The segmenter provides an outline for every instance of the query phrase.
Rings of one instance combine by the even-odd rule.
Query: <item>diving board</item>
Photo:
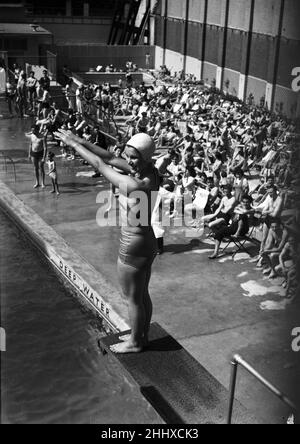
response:
[[[141,392],[167,424],[226,424],[229,401],[229,392],[195,359],[171,336],[157,323],[152,323],[150,331],[150,343],[146,350],[137,354],[115,354],[110,351],[110,346],[121,342],[119,338],[131,332],[125,332],[101,338],[98,344],[103,353],[107,353],[120,364],[135,384],[140,388]],[[254,424],[259,423],[240,403],[236,401],[233,422],[239,424]]]

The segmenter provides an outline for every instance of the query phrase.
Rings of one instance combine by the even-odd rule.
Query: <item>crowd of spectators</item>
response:
[[[282,278],[282,285],[287,288],[287,297],[292,300],[296,293],[297,273],[298,227],[299,179],[299,136],[295,122],[290,121],[281,116],[271,114],[265,106],[249,106],[212,88],[205,87],[191,77],[183,81],[181,73],[174,81],[166,83],[157,81],[150,87],[143,83],[137,87],[127,87],[116,95],[115,115],[126,116],[126,132],[122,135],[123,143],[136,133],[145,132],[152,136],[163,153],[155,163],[163,177],[163,187],[173,194],[173,218],[187,192],[196,203],[200,194],[205,216],[203,220],[215,242],[215,250],[210,259],[218,258],[221,242],[227,238],[242,238],[251,233],[253,242],[259,243],[258,254],[250,260],[270,279]]]
[[[7,80],[6,89],[6,99],[8,106],[9,113],[11,117],[17,116],[21,118],[32,116],[39,117],[43,114],[45,117],[50,107],[50,87],[51,81],[46,68],[43,72],[43,74],[38,80],[32,70],[27,77],[27,73],[16,64],[14,64]]]
[[[39,82],[31,75],[27,80],[24,73],[20,73],[16,90],[26,89],[26,101],[36,117],[41,130],[51,135],[59,128],[66,129],[93,143],[108,149],[116,150],[120,154],[126,143],[134,134],[144,132],[153,137],[159,150],[156,165],[162,177],[162,190],[168,192],[172,201],[170,218],[175,218],[181,207],[185,195],[189,195],[196,206],[201,204],[204,216],[202,221],[208,229],[208,235],[214,239],[215,247],[211,259],[219,258],[222,241],[228,238],[239,239],[251,234],[253,242],[259,243],[257,255],[250,261],[270,279],[280,277],[291,301],[296,296],[298,261],[298,234],[299,174],[300,161],[299,154],[299,136],[296,123],[269,112],[266,107],[246,104],[213,88],[205,86],[189,75],[186,79],[182,73],[171,79],[168,70],[164,68],[157,79],[147,85],[143,82],[136,86],[129,77],[126,83],[78,86],[74,97],[70,85],[66,85],[65,93],[69,108],[66,116],[53,104],[48,103],[47,72]],[[114,118],[122,120],[123,130],[118,133],[113,147],[107,147],[107,141],[99,127],[103,121]],[[68,147],[62,145],[62,155],[71,160],[75,159],[75,153],[70,151]],[[22,110],[26,105],[19,105]]]

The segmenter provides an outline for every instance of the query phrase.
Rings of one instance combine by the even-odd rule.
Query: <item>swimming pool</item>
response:
[[[97,341],[101,334],[101,320],[80,304],[59,281],[54,272],[40,254],[36,252],[28,241],[4,214],[0,212],[0,280],[1,302],[1,325],[6,331],[6,352],[1,353],[1,383],[2,403],[1,422],[5,424],[79,424],[83,423],[102,424],[162,423],[160,418],[122,373],[120,367],[107,357],[103,357],[98,348]]]

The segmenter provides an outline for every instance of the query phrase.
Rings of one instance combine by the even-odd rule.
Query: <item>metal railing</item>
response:
[[[99,121],[97,117],[97,112],[99,107],[93,102],[88,102],[83,96],[82,100],[83,104],[83,113],[84,117],[88,119],[95,125],[100,126],[103,131],[107,131],[110,136],[114,138],[120,131],[120,129],[117,124],[115,120],[113,115],[111,115],[108,111],[101,107],[101,115],[105,118]],[[72,87],[80,85],[84,85],[84,81],[76,74],[72,73],[71,77],[73,80],[73,85],[70,85],[72,90]],[[74,100],[76,97],[74,93],[70,96]],[[106,120],[107,124],[105,128],[102,127]],[[94,109],[94,112],[90,111]],[[115,129],[112,131],[112,127]]]
[[[227,422],[228,426],[232,424],[232,419],[234,403],[236,387],[237,375],[238,367],[239,365],[247,371],[266,387],[270,391],[276,396],[292,410],[292,413],[296,413],[299,408],[283,393],[277,388],[268,381],[261,375],[250,365],[242,358],[238,355],[235,355],[231,363],[232,367],[230,386],[230,395]]]
[[[3,152],[1,150],[0,155],[3,159],[4,160],[5,172],[7,175],[8,170],[7,162],[8,160],[11,164],[13,168],[15,184],[17,180],[17,177],[15,163],[12,158]]]

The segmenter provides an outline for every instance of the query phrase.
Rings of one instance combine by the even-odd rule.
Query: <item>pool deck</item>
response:
[[[297,353],[291,353],[291,330],[300,323],[300,306],[284,307],[283,292],[279,279],[271,282],[264,278],[244,254],[236,256],[234,261],[228,256],[213,262],[209,261],[208,257],[213,246],[211,240],[186,238],[181,229],[173,229],[165,237],[166,253],[155,260],[150,288],[154,306],[154,319],[185,348],[225,387],[229,388],[230,372],[230,361],[233,355],[238,353],[268,379],[295,400],[295,392],[290,383],[300,370]],[[58,197],[50,194],[49,178],[45,190],[33,188],[34,179],[32,166],[27,159],[28,143],[24,136],[31,123],[29,119],[0,119],[0,149],[15,161],[17,178],[16,183],[9,162],[6,171],[0,155],[0,179],[30,208],[36,213],[77,253],[99,272],[114,291],[118,292],[116,269],[119,235],[119,227],[98,227],[96,217],[100,205],[96,200],[98,193],[108,188],[104,180],[88,177],[92,170],[76,161],[68,161],[57,156],[59,180],[62,194]],[[286,421],[289,411],[257,382],[244,372],[240,371],[237,390],[237,399],[264,423],[280,423]],[[282,310],[262,310],[264,301],[275,301]],[[121,303],[119,315],[126,321],[126,311]],[[50,144],[49,148],[60,156],[59,149]]]

